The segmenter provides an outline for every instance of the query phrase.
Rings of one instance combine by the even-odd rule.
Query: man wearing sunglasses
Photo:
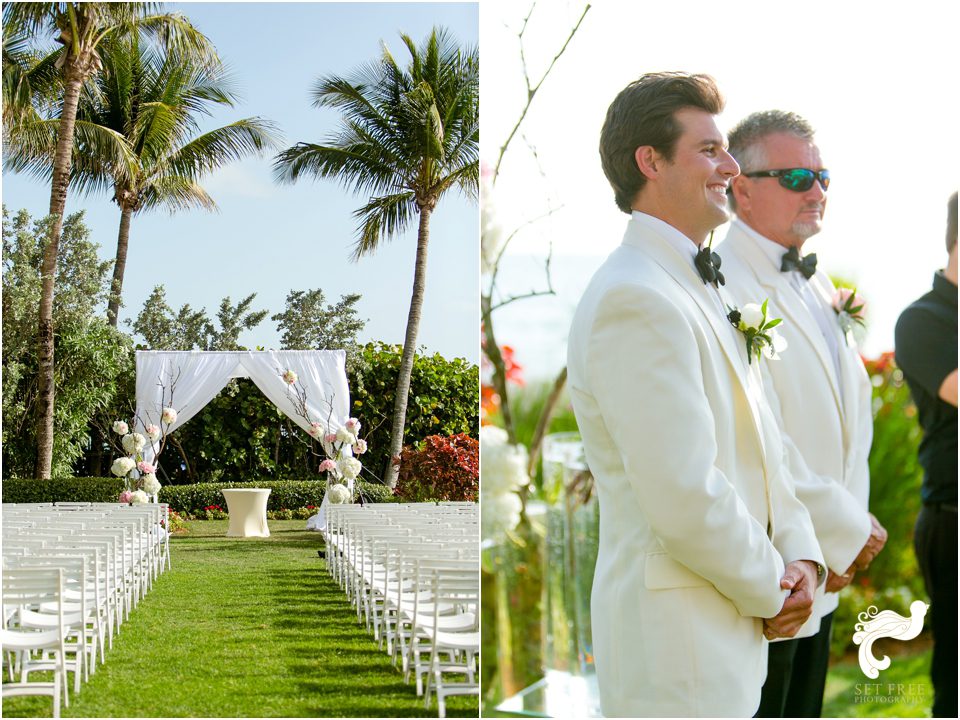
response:
[[[856,570],[866,568],[885,542],[887,533],[868,510],[869,480],[868,456],[872,439],[871,386],[851,333],[841,325],[832,303],[836,291],[828,276],[818,268],[816,255],[802,252],[805,241],[820,231],[830,180],[808,122],[792,112],[772,111],[755,113],[743,120],[729,135],[730,151],[741,166],[741,175],[733,180],[729,200],[737,216],[719,249],[731,294],[740,303],[757,296],[769,297],[769,313],[784,320],[778,329],[788,344],[779,361],[762,364],[767,397],[779,420],[798,498],[807,506],[829,571],[826,586],[818,590],[812,616],[794,639],[771,642],[758,717],[820,717],[828,661],[832,618],[838,604],[838,591],[850,583]]]
[[[757,708],[766,667],[764,631],[791,636],[809,619],[815,589],[826,577],[808,513],[792,493],[777,424],[765,402],[741,334],[729,322],[722,275],[709,250],[709,235],[728,218],[725,191],[738,172],[714,119],[724,103],[711,77],[681,73],[650,73],[625,87],[609,107],[600,138],[600,158],[619,210],[630,216],[622,242],[592,278],[575,312],[568,343],[569,390],[600,502],[599,549],[591,596],[592,639],[602,710],[606,717],[749,716]]]

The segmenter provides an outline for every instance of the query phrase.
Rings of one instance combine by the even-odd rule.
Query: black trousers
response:
[[[934,689],[933,716],[957,718],[958,704],[958,617],[958,601],[957,597],[958,577],[958,530],[956,506],[951,510],[941,506],[932,505],[921,508],[916,524],[914,541],[917,558],[931,602],[927,617],[927,626],[932,628],[934,643],[931,666],[931,677]]]
[[[768,670],[766,680],[762,688],[760,705],[755,716],[760,718],[785,717],[817,718],[821,716],[824,689],[828,666],[833,612],[822,618],[819,632],[812,637],[770,643],[768,650]]]

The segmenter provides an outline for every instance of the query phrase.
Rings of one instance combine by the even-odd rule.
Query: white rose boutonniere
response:
[[[743,334],[745,340],[749,365],[755,355],[758,360],[764,355],[773,360],[779,359],[779,355],[787,348],[787,340],[773,329],[782,322],[782,318],[768,318],[767,313],[768,299],[758,306],[754,303],[747,303],[740,309],[728,307],[729,311],[727,317],[733,326]]]

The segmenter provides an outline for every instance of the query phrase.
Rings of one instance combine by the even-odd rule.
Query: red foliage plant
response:
[[[479,488],[479,442],[465,433],[451,436],[433,435],[425,438],[420,449],[409,447],[404,448],[401,456],[398,483],[394,493],[405,501],[416,502],[431,500],[456,501],[476,501]]]

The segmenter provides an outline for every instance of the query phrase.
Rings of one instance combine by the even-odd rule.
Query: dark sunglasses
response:
[[[769,170],[746,173],[746,177],[754,178],[759,177],[776,177],[782,187],[795,192],[805,192],[811,189],[816,178],[824,192],[829,187],[830,179],[829,171],[825,169],[817,171],[804,168],[793,168],[791,169]]]

